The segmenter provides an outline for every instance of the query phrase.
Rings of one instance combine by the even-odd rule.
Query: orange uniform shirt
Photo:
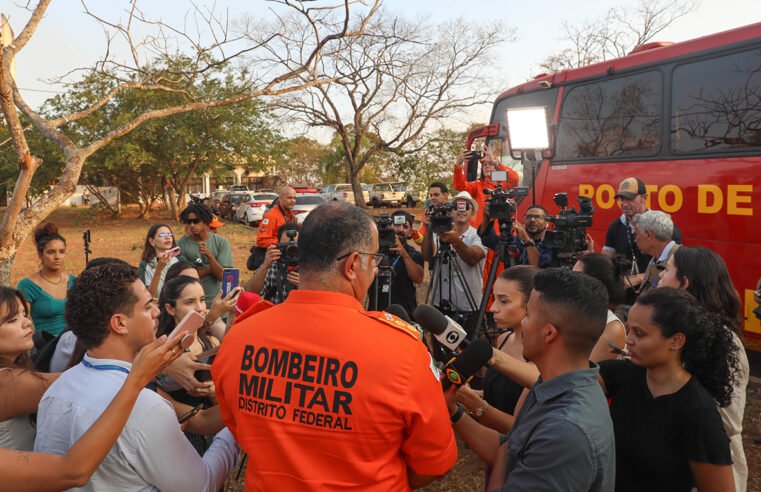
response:
[[[454,188],[460,191],[467,191],[479,205],[479,209],[477,213],[471,221],[471,225],[478,228],[482,221],[482,214],[485,201],[487,195],[483,192],[484,188],[493,190],[497,184],[492,182],[487,178],[477,180],[472,182],[466,181],[466,175],[462,164],[458,164],[454,166],[453,183]],[[518,175],[515,171],[501,163],[498,163],[495,169],[507,171],[507,181],[501,183],[504,189],[517,187],[520,179]]]
[[[271,245],[277,245],[279,241],[277,230],[283,225],[289,222],[296,222],[297,218],[290,210],[285,214],[280,205],[276,205],[265,213],[257,234],[256,245],[258,247],[266,248]]]
[[[354,297],[334,292],[293,290],[284,303],[268,308],[258,305],[258,311],[233,326],[226,336],[211,370],[223,420],[248,455],[246,490],[288,491],[325,490],[391,491],[408,490],[407,467],[423,475],[440,475],[450,469],[456,461],[457,449],[441,387],[431,358],[414,328],[390,315],[366,312]]]

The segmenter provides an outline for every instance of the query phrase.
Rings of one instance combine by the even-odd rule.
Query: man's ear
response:
[[[361,260],[359,254],[355,253],[351,253],[349,257],[343,262],[342,271],[343,276],[348,280],[354,280],[358,277],[359,271],[361,267]]]
[[[547,323],[542,329],[542,334],[545,343],[549,343],[555,341],[559,336],[559,332],[556,326],[552,323]]]
[[[115,333],[119,335],[126,335],[128,332],[126,326],[127,315],[121,313],[117,313],[112,316],[109,322],[109,329]]]

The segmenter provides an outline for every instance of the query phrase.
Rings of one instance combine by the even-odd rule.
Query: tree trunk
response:
[[[363,192],[359,178],[359,173],[352,172],[350,176],[350,182],[352,186],[353,191],[356,205],[362,208],[367,208],[367,204],[366,204],[364,199]]]
[[[15,287],[11,285],[11,273],[16,254],[15,249],[12,253],[6,254],[0,254],[0,285],[4,286]]]

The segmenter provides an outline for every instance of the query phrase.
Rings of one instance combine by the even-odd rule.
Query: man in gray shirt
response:
[[[478,455],[494,467],[487,490],[524,491],[612,491],[615,483],[615,450],[613,428],[605,397],[598,382],[598,366],[589,361],[589,354],[605,328],[608,300],[607,291],[599,281],[581,273],[554,268],[539,272],[534,279],[534,288],[527,306],[527,316],[523,321],[523,356],[536,367],[495,351],[492,361],[494,368],[526,386],[536,379],[508,435],[503,436],[463,414],[463,407],[454,403],[454,392],[450,390],[448,396],[454,429]],[[537,368],[540,376],[536,381]]]

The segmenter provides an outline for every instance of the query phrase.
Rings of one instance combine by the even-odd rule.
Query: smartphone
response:
[[[507,171],[503,170],[496,170],[491,172],[490,177],[490,179],[493,183],[507,181]]]
[[[205,319],[202,315],[195,311],[190,311],[176,326],[174,330],[170,333],[168,338],[172,338],[182,332],[194,335],[204,323]]]
[[[620,355],[627,356],[629,355],[627,351],[624,349],[610,342],[607,342],[608,346],[616,353]]]
[[[235,268],[223,268],[222,291],[222,297],[225,298],[231,291],[239,286],[240,273],[239,269]]]
[[[175,257],[180,255],[181,251],[180,252],[180,247],[176,247],[171,249],[166,252],[167,256],[171,258],[171,257]]]
[[[187,412],[178,418],[178,422],[181,424],[185,422],[194,416],[202,410],[203,410],[203,404],[199,404],[191,410]]]

